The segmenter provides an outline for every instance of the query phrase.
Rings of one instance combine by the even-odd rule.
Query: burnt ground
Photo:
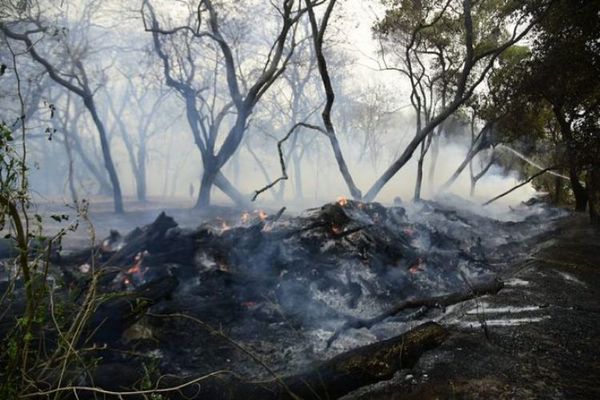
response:
[[[172,212],[182,225],[163,213],[150,224],[99,242],[94,251],[104,271],[97,290],[115,299],[102,304],[86,326],[88,341],[107,345],[93,355],[98,365],[92,377],[73,369],[73,380],[113,391],[139,387],[148,365],[156,376],[168,374],[187,379],[218,371],[233,371],[240,379],[233,393],[214,396],[224,386],[204,384],[205,391],[194,398],[264,398],[262,392],[249,396],[247,383],[264,381],[274,374],[289,380],[303,371],[314,371],[341,355],[363,350],[434,320],[448,329],[451,336],[437,349],[424,353],[417,365],[396,374],[392,380],[365,387],[347,395],[347,399],[566,398],[600,398],[594,379],[598,373],[598,289],[600,254],[600,237],[589,230],[586,218],[536,203],[521,205],[502,215],[460,199],[449,198],[401,207],[339,200],[297,215],[221,209],[210,210],[215,219],[195,225],[211,216]],[[69,300],[86,286],[91,250],[74,241],[53,258],[58,283],[55,294]],[[97,239],[111,228],[152,221],[152,209],[122,218],[99,218],[104,223],[97,227]],[[437,300],[442,298],[469,299],[476,293],[497,293],[498,277],[505,285],[496,295],[465,302]],[[310,398],[335,398],[364,384],[345,389]],[[400,368],[409,368],[403,356],[397,369],[365,384],[389,378]],[[430,298],[435,300],[399,309],[399,303]],[[232,345],[230,339],[247,349],[264,364]],[[18,305],[24,290],[17,288],[15,297]],[[493,290],[479,291],[479,287],[497,287]]]
[[[600,393],[600,232],[593,233],[583,215],[566,219],[539,251],[503,275],[507,286],[497,294],[461,304],[439,320],[450,327],[451,336],[442,346],[424,355],[414,369],[397,374],[393,380],[366,388],[346,398],[356,399],[599,399]]]

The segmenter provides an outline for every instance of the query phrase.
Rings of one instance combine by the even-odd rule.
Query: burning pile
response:
[[[283,211],[269,216],[263,211],[243,212],[238,221],[217,220],[193,230],[184,230],[163,213],[151,225],[136,229],[124,237],[114,233],[96,249],[98,260],[90,260],[90,249],[54,260],[73,275],[84,272],[78,267],[93,262],[107,270],[100,281],[100,291],[106,293],[126,292],[128,297],[118,297],[101,306],[88,327],[95,342],[108,342],[113,347],[134,345],[138,353],[152,354],[162,373],[198,375],[229,367],[233,361],[238,374],[249,378],[264,377],[265,371],[251,359],[223,341],[223,333],[257,354],[277,373],[289,373],[342,351],[385,339],[407,330],[416,321],[428,319],[436,305],[450,304],[478,293],[500,289],[496,279],[500,266],[526,246],[527,226],[536,225],[549,215],[542,213],[520,223],[506,223],[427,201],[409,210],[398,206],[387,208],[377,203],[363,203],[342,198],[296,217],[285,217]],[[118,353],[104,354],[104,362],[119,363],[132,360]],[[136,339],[124,338],[122,333],[136,331],[148,332]],[[514,244],[516,232],[524,233]],[[186,318],[167,317],[185,314]],[[201,327],[190,321],[201,321]]]

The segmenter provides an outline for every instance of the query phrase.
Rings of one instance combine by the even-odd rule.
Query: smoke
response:
[[[376,56],[377,44],[369,35],[371,25],[382,9],[377,7],[365,9],[363,2],[350,1],[341,9],[337,36],[332,38],[339,47],[331,58],[345,60],[340,65],[332,64],[331,71],[336,91],[334,122],[343,153],[356,184],[364,193],[404,149],[414,134],[414,119],[406,107],[409,97],[405,80],[389,72],[377,72]],[[91,79],[96,80],[99,91],[95,98],[108,131],[111,149],[126,200],[136,200],[136,181],[132,160],[122,135],[127,136],[136,148],[140,143],[139,130],[142,116],[127,86],[127,79],[134,79],[139,90],[151,100],[159,96],[153,83],[164,78],[150,44],[150,35],[144,31],[136,11],[128,11],[120,17],[130,22],[117,25],[114,20],[105,36],[101,27],[114,17],[118,6],[109,2],[107,8],[95,10],[90,45],[97,45],[100,39],[118,65],[114,68],[102,69],[110,63],[103,52],[91,53],[85,65],[93,65]],[[185,117],[184,102],[173,93],[164,98],[155,114],[147,139],[147,191],[149,199],[192,207],[198,193],[202,171],[202,160]],[[245,142],[222,170],[236,188],[250,199],[254,191],[281,177],[276,141],[284,136],[292,121],[285,114],[290,92],[284,85],[274,85],[272,99],[262,99],[249,126]],[[279,207],[284,205],[299,209],[318,205],[341,196],[349,196],[328,141],[321,133],[305,130],[295,134],[301,138],[303,158],[299,164],[287,161],[288,179],[280,197],[280,184],[260,196],[256,207]],[[67,179],[68,163],[60,127],[53,141],[45,141],[43,136],[32,143],[31,162],[31,185],[39,200],[62,203],[70,201]],[[422,198],[436,198],[440,187],[464,159],[469,145],[461,138],[442,140],[433,179],[429,180],[432,151],[425,157]],[[405,201],[413,199],[417,169],[418,149],[410,161],[387,184],[375,200],[390,204],[398,197]],[[483,202],[517,184],[516,177],[504,174],[493,166],[488,174],[478,182],[473,203]],[[74,152],[74,180],[81,196],[109,202],[110,194],[99,192],[97,179],[84,164],[82,156]],[[99,151],[100,146],[96,131],[84,109],[80,111],[84,116],[75,128],[85,152],[101,174],[105,174]],[[303,111],[302,119],[312,112],[311,123],[320,124],[319,109],[324,94],[315,70],[314,77],[301,101],[315,103]],[[468,167],[450,188],[451,193],[468,198],[471,191]],[[513,204],[531,197],[535,193],[531,186],[526,186],[497,201],[501,204]],[[87,24],[77,25],[78,14],[61,21],[73,31],[84,35]],[[123,107],[124,133],[107,105],[111,100],[116,108]],[[230,199],[215,188],[211,199],[218,204],[230,204]],[[221,129],[225,134],[233,119],[226,118]],[[58,115],[66,111],[62,99],[56,106]],[[261,131],[261,120],[272,122],[266,132]],[[365,113],[364,120],[353,120],[357,113]],[[352,32],[346,37],[340,37],[339,32]],[[288,152],[292,138],[284,146]],[[228,96],[224,85],[221,96]],[[224,133],[216,144],[222,144]],[[170,19],[181,16],[167,14]],[[261,41],[255,38],[252,47]],[[40,126],[51,125],[47,120]]]

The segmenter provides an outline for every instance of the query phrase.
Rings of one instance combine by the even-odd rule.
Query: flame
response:
[[[348,201],[346,197],[340,196],[337,200],[337,204],[342,207],[345,207],[348,203]]]
[[[128,269],[124,274],[123,283],[128,286],[133,284],[134,281],[143,282],[145,273],[147,272],[148,268],[142,268],[142,264],[144,256],[148,254],[147,250],[136,254],[133,266]]]
[[[265,221],[268,216],[268,214],[262,210],[258,210],[258,216],[261,221]]]

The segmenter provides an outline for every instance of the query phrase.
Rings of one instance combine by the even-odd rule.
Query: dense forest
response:
[[[1,0],[0,5],[0,223],[0,398],[338,398],[415,365],[421,354],[445,342],[444,307],[502,291],[512,267],[566,236],[567,227],[580,227],[592,244],[600,226],[600,0],[143,0]],[[578,265],[580,255],[597,268],[597,247],[570,249],[574,260],[551,265]],[[179,339],[206,350],[194,359],[174,348]],[[194,324],[204,329],[204,334],[175,339]],[[271,356],[290,347],[289,358]],[[364,339],[365,331],[387,332]],[[173,315],[188,322],[164,322]],[[369,375],[361,365],[376,365]],[[405,321],[426,321],[416,328]]]

